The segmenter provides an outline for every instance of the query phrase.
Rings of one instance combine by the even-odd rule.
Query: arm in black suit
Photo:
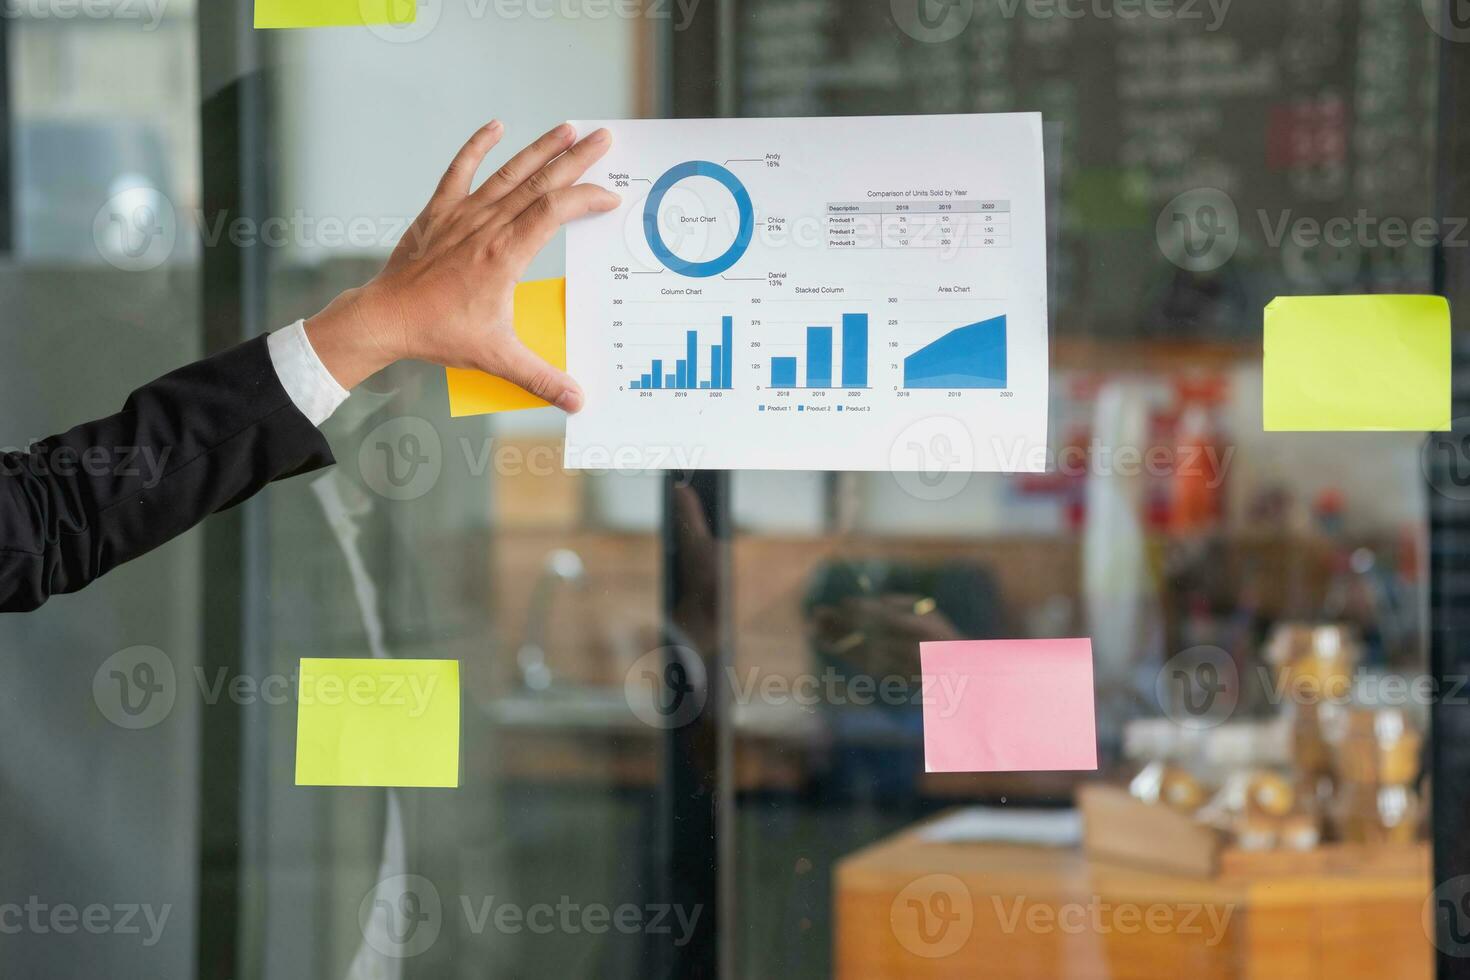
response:
[[[206,516],[239,504],[270,482],[334,463],[325,438],[292,403],[273,366],[264,336],[173,372],[133,392],[120,412],[42,441],[24,452],[0,454],[0,612],[33,610],[53,595],[77,591],[114,567],[150,551],[201,522]]]
[[[120,413],[44,441],[27,451],[0,455],[0,612],[34,609],[55,594],[76,591],[117,565],[155,548],[215,513],[241,502],[272,481],[333,463],[326,441],[292,401],[275,370],[265,337],[172,373],[133,393]],[[348,390],[399,359],[420,359],[447,366],[475,368],[506,379],[568,412],[582,407],[582,391],[565,371],[537,356],[516,337],[512,315],[514,287],[532,259],[566,221],[619,206],[619,196],[592,183],[576,183],[610,146],[610,133],[601,129],[578,143],[570,123],[556,127],[514,157],[473,194],[474,175],[505,129],[494,121],[476,132],[458,153],[426,207],[372,282],[340,295],[304,326],[304,341],[339,388]]]

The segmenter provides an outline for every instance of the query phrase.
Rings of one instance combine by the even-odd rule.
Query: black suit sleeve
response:
[[[0,454],[0,612],[33,610],[54,594],[75,592],[111,569],[161,545],[213,514],[242,502],[270,482],[323,467],[334,461],[325,438],[291,402],[274,369],[264,336],[175,371],[135,391],[118,414],[80,426],[32,446],[28,451]]]

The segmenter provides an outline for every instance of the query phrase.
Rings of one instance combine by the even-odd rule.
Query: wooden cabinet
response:
[[[1237,874],[1224,878],[1172,877],[1088,860],[1079,850],[983,844],[935,844],[910,831],[850,856],[837,867],[835,886],[835,976],[843,980],[962,980],[989,977],[1021,980],[1140,980],[1156,978],[1199,980],[1346,980],[1350,978],[1425,980],[1433,975],[1432,950],[1420,919],[1431,882],[1427,846],[1407,851],[1395,863],[1372,859],[1284,874]]]

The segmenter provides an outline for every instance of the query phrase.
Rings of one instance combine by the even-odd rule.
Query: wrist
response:
[[[344,389],[351,390],[373,375],[400,359],[400,355],[384,342],[384,338],[394,335],[381,312],[376,312],[373,298],[365,287],[344,291],[320,312],[306,321],[305,328],[309,340],[326,369]]]

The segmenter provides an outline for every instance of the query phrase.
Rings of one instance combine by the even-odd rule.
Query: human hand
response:
[[[512,382],[570,413],[581,409],[584,394],[572,377],[538,357],[518,339],[513,328],[513,289],[526,267],[562,225],[584,215],[616,209],[621,197],[597,185],[575,183],[611,146],[611,133],[602,128],[579,142],[570,123],[556,127],[516,155],[474,190],[474,173],[505,132],[498,120],[477,131],[456,155],[424,210],[406,232],[380,273],[364,286],[345,292],[305,324],[307,334],[326,368],[348,390],[399,359],[420,359],[448,367],[477,369]]]

